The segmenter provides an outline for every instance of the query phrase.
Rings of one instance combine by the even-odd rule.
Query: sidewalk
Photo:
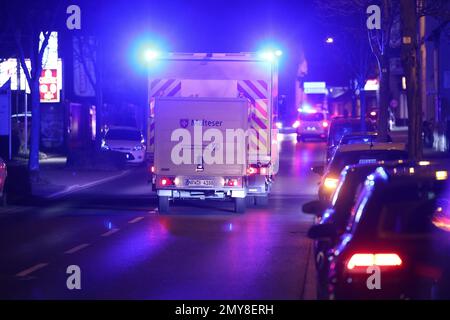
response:
[[[393,140],[393,142],[406,143],[408,142],[408,127],[394,127],[390,133],[391,136]],[[429,159],[436,159],[434,160],[443,159],[450,159],[450,152],[440,151],[439,151],[434,148],[424,148],[423,150],[423,154],[424,158]]]
[[[32,184],[27,183],[28,174],[26,168],[26,161],[18,159],[12,162],[8,167],[8,174],[11,179],[12,188],[14,193],[19,196],[31,195],[33,197],[39,198],[54,199],[84,189],[116,179],[127,174],[130,170],[125,169],[121,170],[97,170],[79,169],[75,167],[66,167],[66,157],[52,157],[40,160],[40,168],[39,181]]]

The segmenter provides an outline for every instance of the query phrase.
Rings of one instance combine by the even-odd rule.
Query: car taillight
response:
[[[398,254],[394,253],[379,253],[375,254],[369,253],[357,253],[352,255],[347,264],[347,270],[354,270],[359,267],[363,267],[366,268],[371,266],[386,267],[398,267],[402,265],[402,261]]]
[[[224,186],[235,187],[240,185],[240,183],[239,179],[235,178],[225,178],[224,181]]]
[[[163,186],[170,186],[174,184],[174,181],[170,178],[166,177],[162,177],[161,179],[160,177],[160,184]]]
[[[261,167],[260,169],[260,173],[261,175],[265,175],[269,172],[268,171],[266,167]]]
[[[326,128],[330,125],[329,124],[327,121],[323,121],[322,124],[323,127]]]
[[[247,174],[250,175],[256,174],[258,171],[258,169],[254,167],[251,167],[247,168]]]

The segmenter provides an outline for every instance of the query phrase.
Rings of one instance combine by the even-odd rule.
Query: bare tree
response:
[[[101,55],[100,48],[100,41],[95,36],[80,35],[76,35],[73,42],[74,48],[74,59],[81,65],[89,83],[95,92],[96,104],[96,144],[98,148],[101,142],[102,126],[103,121],[102,116],[103,112],[103,93],[101,60],[100,59]]]
[[[64,1],[55,1],[49,0],[33,3],[24,3],[20,1],[8,4],[5,10],[7,14],[8,24],[8,33],[13,34],[13,41],[16,55],[23,70],[29,87],[31,92],[31,104],[32,116],[30,140],[30,152],[28,164],[31,179],[36,179],[39,177],[40,121],[40,105],[39,80],[42,70],[42,59],[52,31],[56,31],[56,23],[57,19],[64,17],[62,7]],[[30,71],[26,64],[26,59],[30,59],[31,67]],[[40,44],[40,38],[41,32],[43,35],[43,40]]]
[[[346,41],[347,57],[343,62],[348,61],[347,64],[357,81],[358,85],[354,89],[364,95],[361,98],[361,117],[365,118],[364,92],[363,87],[370,70],[370,58],[367,56],[368,46],[376,59],[380,81],[379,98],[379,109],[378,129],[381,139],[387,139],[388,125],[388,108],[390,100],[389,79],[389,64],[392,26],[395,18],[398,13],[398,9],[397,2],[392,0],[373,1],[365,0],[336,0],[327,2],[318,2],[319,7],[331,17],[338,19],[337,29],[345,36]],[[382,13],[381,18],[381,28],[371,30],[366,27],[366,22],[367,18],[366,9],[373,4],[379,5]]]

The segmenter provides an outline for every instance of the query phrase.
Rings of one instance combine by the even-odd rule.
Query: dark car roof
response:
[[[352,123],[356,123],[361,121],[361,118],[350,118],[339,117],[335,118],[332,118],[331,120],[331,124],[335,124]],[[371,122],[367,119],[365,119],[366,122]]]

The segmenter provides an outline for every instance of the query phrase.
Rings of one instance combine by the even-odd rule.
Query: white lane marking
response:
[[[119,231],[121,229],[116,228],[114,229],[112,229],[106,232],[101,235],[102,237],[106,237],[111,235]]]
[[[91,245],[87,243],[85,243],[80,245],[79,245],[72,248],[64,252],[66,254],[72,254],[81,250]]]
[[[17,277],[24,277],[34,272],[47,266],[49,264],[47,263],[40,263],[34,266],[24,270],[16,274]]]
[[[101,179],[84,184],[81,185],[77,184],[69,186],[63,190],[52,194],[47,197],[48,198],[53,198],[66,195],[71,193],[99,185],[116,179],[122,177],[132,171],[130,170],[126,170],[121,173],[116,175]]]
[[[145,218],[142,216],[138,217],[137,217],[127,222],[130,224],[133,224],[142,220],[143,219]]]

